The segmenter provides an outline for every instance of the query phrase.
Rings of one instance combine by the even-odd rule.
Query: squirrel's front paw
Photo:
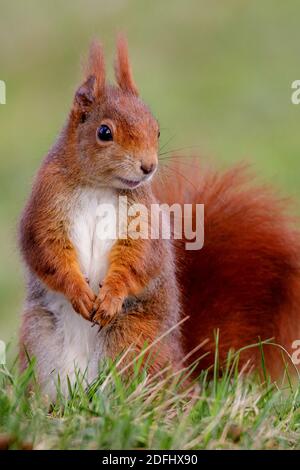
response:
[[[72,286],[72,289],[70,289],[69,296],[70,301],[75,311],[84,317],[85,319],[90,320],[90,315],[93,309],[95,299],[95,295],[94,293],[87,283],[80,285],[76,286]]]
[[[92,319],[93,323],[98,323],[102,327],[108,325],[122,310],[123,299],[118,296],[113,294],[109,287],[104,285],[100,290],[100,292],[95,302],[93,310]]]

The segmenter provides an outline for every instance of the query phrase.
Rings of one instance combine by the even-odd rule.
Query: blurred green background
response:
[[[0,339],[16,341],[22,299],[24,295],[23,276],[16,242],[18,217],[30,190],[33,175],[64,121],[70,105],[74,89],[80,78],[80,61],[86,52],[91,38],[97,36],[103,41],[111,77],[115,35],[120,30],[127,33],[135,77],[143,97],[149,103],[160,122],[162,130],[161,143],[169,142],[166,149],[184,148],[184,154],[198,153],[209,159],[214,158],[220,166],[244,159],[252,163],[260,178],[273,183],[284,194],[300,199],[299,176],[300,165],[299,138],[300,107],[291,103],[291,82],[300,78],[299,21],[300,5],[298,0],[281,1],[277,0],[209,0],[205,1],[193,0],[148,1],[144,0],[82,0],[64,1],[18,0],[8,1],[0,0],[0,79],[7,83],[7,105],[0,105],[0,222],[1,226],[0,253]]]

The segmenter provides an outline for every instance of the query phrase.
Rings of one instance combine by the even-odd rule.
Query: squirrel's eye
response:
[[[97,135],[100,141],[112,141],[113,139],[113,135],[111,129],[106,125],[104,124],[100,126],[97,131]]]
[[[160,130],[158,130],[158,138],[160,138]]]

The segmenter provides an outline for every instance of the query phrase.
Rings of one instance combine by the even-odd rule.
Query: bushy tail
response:
[[[199,363],[199,369],[209,367],[214,361],[215,342],[214,333],[219,330],[219,350],[220,362],[225,361],[230,348],[237,350],[259,342],[269,340],[282,346],[300,362],[300,340],[298,344],[293,342],[300,339],[300,234],[295,227],[295,221],[287,214],[288,202],[279,200],[268,188],[254,186],[245,167],[239,166],[222,173],[202,166],[198,161],[180,160],[174,158],[173,162],[163,170],[155,185],[155,192],[159,200],[166,203],[201,203],[205,205],[205,236],[204,247],[197,251],[186,251],[184,241],[178,243],[177,250],[179,286],[182,290],[183,314],[190,317],[183,325],[184,344],[187,354],[207,339],[206,343],[190,359],[206,355]],[[273,376],[277,375],[283,365],[280,349],[270,345],[264,345],[263,350],[267,367]],[[246,348],[241,355],[241,364],[248,363],[258,365],[262,358],[261,347]]]

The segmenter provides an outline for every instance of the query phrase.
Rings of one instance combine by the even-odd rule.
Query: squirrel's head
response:
[[[97,185],[114,187],[122,189],[133,189],[150,180],[157,168],[158,156],[159,125],[148,108],[139,97],[137,88],[133,80],[129,61],[126,40],[119,36],[117,44],[117,53],[115,65],[116,86],[106,84],[105,75],[105,69],[102,46],[94,41],[91,46],[85,81],[76,92],[71,115],[72,126],[76,136],[76,156],[87,180]]]

